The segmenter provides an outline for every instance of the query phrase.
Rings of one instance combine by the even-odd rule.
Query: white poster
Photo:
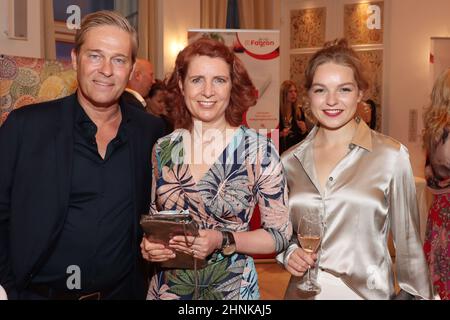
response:
[[[445,70],[450,67],[450,37],[446,38],[431,38],[431,52],[430,54],[431,72],[432,79],[431,84],[431,88],[439,75]]]
[[[253,107],[244,115],[243,124],[260,132],[271,136],[275,143],[278,144],[279,104],[280,70],[280,38],[278,30],[237,30],[197,29],[188,31],[188,42],[190,43],[204,36],[212,38],[220,41],[227,45],[243,62],[256,88],[258,95],[258,103]]]

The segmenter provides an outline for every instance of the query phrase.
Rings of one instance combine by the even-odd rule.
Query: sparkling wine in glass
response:
[[[309,254],[316,253],[320,245],[323,232],[322,222],[319,214],[311,212],[301,216],[298,226],[297,235],[300,244],[303,250]],[[317,294],[320,293],[321,289],[320,285],[315,281],[311,279],[310,270],[312,268],[308,268],[306,281],[301,282],[297,287],[301,291],[307,293],[313,293]]]
[[[320,236],[298,236],[299,243],[300,243],[303,250],[307,252],[312,254],[312,253],[316,252],[320,244],[321,240]]]

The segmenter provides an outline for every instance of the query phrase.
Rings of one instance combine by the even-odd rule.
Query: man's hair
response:
[[[130,34],[132,41],[132,61],[133,65],[136,60],[138,48],[138,35],[135,29],[131,25],[125,17],[120,14],[116,12],[112,11],[102,10],[104,11],[99,11],[86,15],[83,19],[81,24],[81,28],[77,30],[75,37],[75,45],[74,49],[77,55],[79,54],[81,47],[85,41],[85,37],[87,32],[92,29],[97,27],[108,26],[114,26]]]

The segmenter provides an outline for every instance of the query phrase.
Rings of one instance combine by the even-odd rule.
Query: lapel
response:
[[[131,176],[131,185],[133,197],[133,206],[135,214],[140,218],[140,214],[138,211],[140,200],[138,197],[139,192],[137,192],[137,188],[140,188],[141,184],[139,183],[143,173],[141,172],[136,164],[139,157],[138,151],[140,150],[139,145],[142,138],[137,131],[138,127],[137,126],[138,119],[136,119],[135,111],[134,107],[126,103],[125,99],[121,98],[120,102],[120,106],[122,111],[123,121],[128,121],[126,131],[128,137],[128,141],[130,149],[130,162],[132,175]]]
[[[74,112],[77,101],[76,93],[61,100],[61,104],[59,107],[59,113],[55,118],[56,121],[54,143],[56,179],[53,191],[57,194],[58,208],[50,220],[53,227],[51,226],[52,234],[47,246],[37,258],[26,281],[29,283],[33,276],[46,260],[56,242],[57,237],[59,236],[64,224],[68,210],[69,197],[70,191],[73,154],[73,124]],[[55,201],[53,198],[46,201]],[[52,214],[52,211],[47,214]]]
[[[73,133],[74,111],[78,103],[76,93],[64,100],[61,106],[59,121],[55,138],[55,143],[56,161],[55,165],[57,173],[57,188],[60,212],[63,212],[64,220],[67,213],[70,192],[72,168],[73,156]]]

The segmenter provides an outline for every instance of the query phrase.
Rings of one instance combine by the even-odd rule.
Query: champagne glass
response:
[[[301,216],[298,226],[297,235],[299,242],[303,250],[309,254],[312,254],[316,252],[320,246],[323,232],[323,228],[321,219],[319,214],[310,212]],[[300,282],[297,287],[300,291],[307,293],[313,293],[317,294],[320,293],[321,289],[320,285],[316,281],[311,279],[310,270],[312,268],[308,268],[306,281]]]

